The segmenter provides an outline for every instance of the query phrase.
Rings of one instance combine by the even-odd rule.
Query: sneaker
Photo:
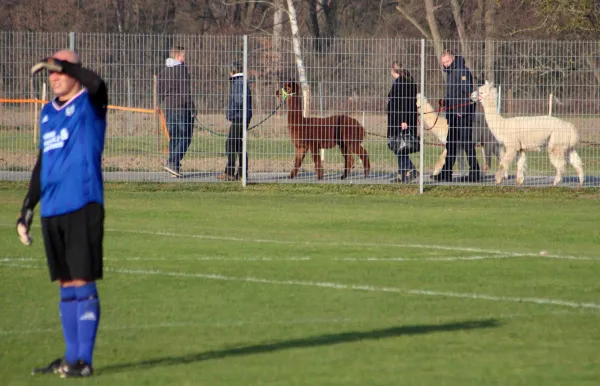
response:
[[[64,358],[58,358],[53,361],[45,367],[37,368],[32,371],[32,375],[43,374],[60,374],[64,372],[67,368],[68,364]]]
[[[390,183],[403,183],[405,182],[404,178],[400,175],[397,175],[399,176],[393,177],[390,181]]]
[[[178,168],[176,168],[172,165],[167,164],[167,165],[164,166],[164,169],[168,172],[173,176],[177,177],[181,177],[180,173]]]
[[[60,376],[63,378],[86,377],[93,376],[93,368],[82,360],[78,360],[75,365],[70,365],[72,364],[67,363],[62,372],[60,372]]]
[[[419,178],[419,172],[415,169],[412,170],[407,172],[404,178],[404,182],[407,183],[413,182],[417,179]]]

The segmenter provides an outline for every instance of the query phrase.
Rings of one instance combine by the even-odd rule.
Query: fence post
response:
[[[34,88],[34,79],[32,76],[30,79],[30,99],[31,101],[30,106],[30,111],[34,127],[33,142],[36,143],[36,140],[38,128],[38,108],[37,103],[35,103],[36,98],[36,94]]]
[[[247,175],[246,171],[247,165],[247,134],[248,124],[247,119],[247,115],[248,77],[248,36],[244,34],[243,39],[243,107],[243,112],[242,119],[243,117],[242,146],[242,186],[246,188],[247,182]]]
[[[419,193],[423,195],[424,189],[424,135],[425,137],[424,128],[424,110],[422,107],[420,110],[420,148],[421,150],[419,154],[420,159],[419,184]],[[421,61],[420,65],[421,69],[420,73],[421,77],[420,81],[421,97],[421,106],[424,106],[425,75],[425,39],[421,39]]]
[[[39,121],[36,113],[36,115],[34,123],[34,136],[33,141],[34,145],[37,144],[37,141],[39,129]],[[42,95],[41,99],[42,101],[46,101],[47,95],[47,87],[46,82],[43,82],[42,91]],[[36,112],[37,110],[37,104],[35,104],[36,106]],[[43,106],[42,104],[42,108],[43,110]]]
[[[74,32],[69,32],[69,49],[75,51],[76,49],[76,33]]]
[[[160,151],[161,141],[161,134],[162,132],[160,115],[158,113],[158,104],[157,87],[158,79],[157,74],[153,74],[153,108],[155,109],[155,113],[154,115],[155,119],[155,123],[157,130],[158,136],[157,134],[158,139],[157,146],[157,151]]]

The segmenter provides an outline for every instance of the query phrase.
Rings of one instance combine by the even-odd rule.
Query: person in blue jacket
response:
[[[243,96],[244,80],[243,67],[240,62],[234,61],[231,66],[229,74],[230,90],[226,114],[227,120],[231,122],[230,128],[226,142],[227,164],[226,163],[225,173],[217,176],[218,179],[229,181],[240,180],[242,176],[242,153],[243,131],[243,108],[244,94]],[[247,84],[246,111],[246,126],[249,127],[252,116],[252,96],[250,88]],[[248,159],[246,153],[246,176],[248,169]],[[238,160],[237,172],[236,169],[236,157]]]

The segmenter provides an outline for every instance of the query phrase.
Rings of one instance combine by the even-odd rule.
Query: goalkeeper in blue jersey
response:
[[[81,66],[79,57],[74,51],[62,50],[34,65],[31,70],[32,75],[39,73],[47,74],[56,99],[43,107],[40,123],[39,154],[16,226],[20,240],[27,245],[32,244],[29,232],[36,204],[40,202],[41,225],[49,273],[51,281],[58,281],[60,288],[60,315],[66,348],[63,356],[43,368],[34,370],[34,373],[56,373],[64,377],[86,377],[93,374],[92,357],[100,316],[100,306],[96,283],[102,276],[102,248],[104,225],[104,200],[101,161],[105,138],[108,97],[105,82],[95,73]]]

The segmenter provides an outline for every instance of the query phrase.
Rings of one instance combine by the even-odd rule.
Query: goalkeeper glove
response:
[[[41,71],[46,70],[50,72],[63,72],[63,61],[54,58],[48,57],[39,62],[31,67],[31,76],[35,75]]]
[[[23,208],[18,218],[16,225],[16,231],[18,235],[20,240],[23,244],[27,246],[31,245],[32,239],[29,233],[31,225],[33,218],[33,209]]]

